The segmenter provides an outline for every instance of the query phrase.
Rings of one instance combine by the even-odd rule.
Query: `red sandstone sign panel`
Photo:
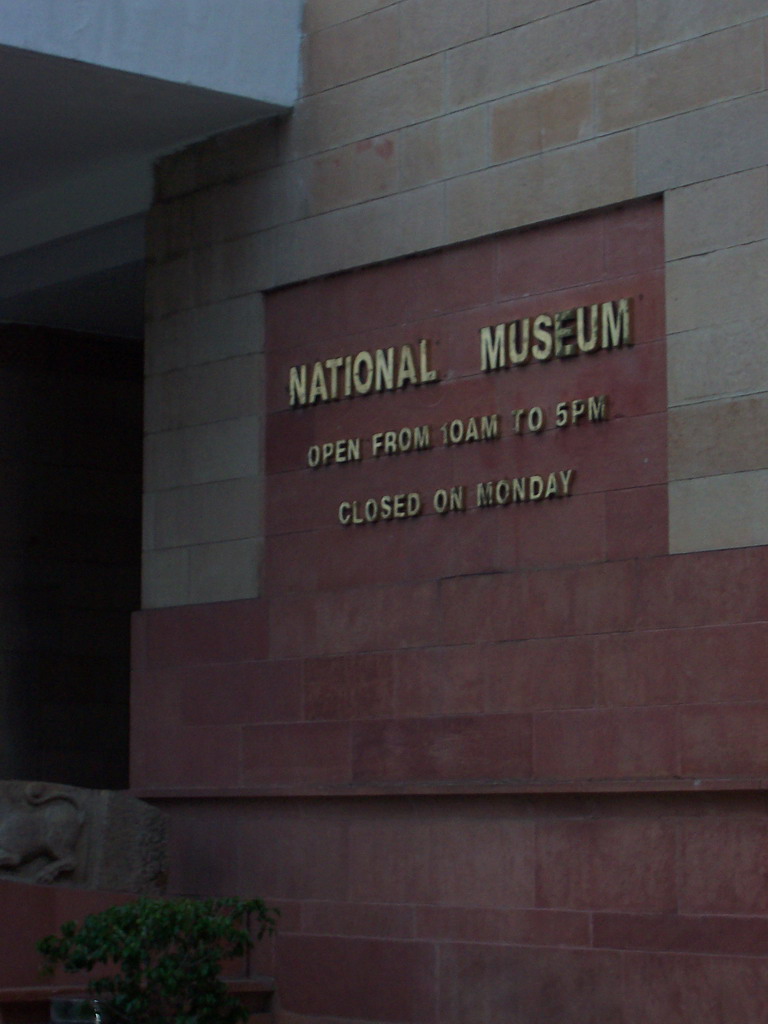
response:
[[[666,527],[665,368],[662,313],[662,249],[660,204],[648,203],[285,289],[268,297],[269,403],[267,446],[270,586],[331,588],[354,580],[349,562],[358,563],[360,573],[384,582],[513,569],[519,565],[581,563],[663,550]],[[339,576],[329,564],[328,545],[348,569]]]

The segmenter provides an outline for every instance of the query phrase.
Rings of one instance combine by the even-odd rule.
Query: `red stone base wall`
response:
[[[768,1020],[768,887],[768,705],[764,668],[768,651],[768,549],[759,547],[670,556],[667,519],[667,420],[663,236],[660,203],[650,202],[285,290],[268,297],[265,586],[261,600],[149,611],[135,617],[132,782],[137,793],[167,806],[173,821],[172,886],[178,891],[257,895],[282,906],[277,947],[261,949],[253,968],[276,974],[284,1024],[755,1024]],[[480,327],[626,297],[634,300],[632,346],[483,374],[477,354]],[[291,409],[286,388],[291,366],[414,343],[431,338],[439,383]],[[573,494],[546,501],[437,514],[430,501],[435,489],[574,467]],[[500,412],[506,430],[498,439],[376,458],[371,440],[376,432],[449,421]],[[415,490],[426,498],[418,518],[344,526],[339,504]],[[604,393],[611,397],[609,419],[557,429],[550,415],[558,402]],[[311,467],[311,446],[352,437],[370,445],[360,462]],[[550,410],[548,429],[519,436],[510,428],[511,410],[536,404]]]
[[[729,793],[457,798],[453,797],[200,802],[174,806],[175,887],[183,890],[259,893],[283,907],[275,960],[265,946],[254,960],[254,969],[276,974],[284,1024],[330,1024],[339,1020],[436,1024],[527,1024],[549,1020],[561,1024],[728,1024],[765,1021],[768,1010],[768,822],[765,796]]]

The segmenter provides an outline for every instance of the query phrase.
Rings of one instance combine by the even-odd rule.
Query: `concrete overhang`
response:
[[[75,274],[81,273],[102,294],[111,277],[117,283],[120,302],[142,259],[140,222],[151,201],[152,165],[159,156],[235,126],[286,113],[295,101],[298,89],[301,0],[0,0],[0,132],[6,157],[0,164],[0,319],[35,319],[34,312],[64,302]]]

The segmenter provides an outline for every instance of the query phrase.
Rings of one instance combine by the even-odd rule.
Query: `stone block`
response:
[[[444,111],[444,80],[443,55],[437,54],[307,98],[299,102],[286,132],[287,156],[292,159],[310,155],[362,139],[383,135],[402,127],[441,115]]]
[[[768,164],[768,136],[763,130],[768,113],[768,93],[759,93],[668,118],[638,128],[637,183],[639,194],[650,194]]]
[[[634,53],[635,41],[634,7],[625,0],[599,0],[588,5],[565,11],[556,16],[460,46],[448,53],[446,59],[446,82],[448,101],[452,108],[467,106],[524,90],[626,58]]]
[[[700,916],[696,915],[596,914],[594,920],[594,945],[599,948],[644,950],[666,952],[691,952],[701,954],[726,954],[764,957],[768,951],[768,922],[765,918],[751,917]]]
[[[763,87],[763,43],[761,35],[750,26],[740,26],[731,30],[704,36],[693,41],[612,64],[596,72],[596,129],[601,132],[614,131],[758,91]]]
[[[260,588],[262,542],[256,538],[247,540],[197,545],[189,548],[189,600],[193,603],[203,603],[219,601],[241,600],[258,596]]]
[[[665,234],[667,259],[672,260],[763,239],[768,235],[768,171],[762,167],[670,190],[665,197]]]
[[[768,471],[760,470],[672,482],[669,487],[669,548],[671,553],[677,553],[768,544],[768,524],[765,513],[768,502]]]
[[[659,778],[675,774],[677,759],[674,716],[665,709],[623,709],[614,710],[581,710],[550,712],[534,718],[534,777],[572,779],[636,778]]]
[[[430,884],[430,829],[428,824],[403,808],[393,807],[388,814],[354,820],[349,825],[347,880],[348,898],[356,902],[381,902],[391,904],[421,903],[429,900]]]
[[[246,124],[205,140],[192,148],[196,158],[196,178],[195,185],[197,189],[257,173],[278,164],[282,121],[277,118],[268,118],[257,122]]]
[[[488,141],[487,112],[481,106],[460,111],[401,130],[398,137],[400,153],[400,186],[405,190],[431,182],[454,177],[485,167],[488,162]]]
[[[688,0],[684,7],[668,3],[664,0],[645,0],[638,7],[638,46],[641,51],[655,49],[697,35],[704,35],[732,25],[742,24],[763,17],[766,13],[765,0],[731,0],[726,4],[713,0]]]
[[[765,447],[765,438],[768,433],[768,393],[685,406],[670,410],[669,419],[669,465],[670,479],[675,480],[735,473],[768,468],[768,454]]]
[[[263,351],[264,332],[263,313],[263,297],[254,287],[249,293],[201,308],[196,308],[185,325],[188,344],[186,361],[177,366],[195,365]],[[255,268],[250,265],[249,270],[254,273]]]
[[[578,141],[591,134],[593,117],[592,76],[587,74],[501,100],[491,108],[491,149],[492,163],[505,162]]]
[[[414,917],[411,907],[324,901],[306,904],[302,909],[303,932],[307,934],[329,934],[386,938],[413,938],[415,929],[413,921]]]
[[[165,820],[160,811],[124,793],[105,790],[89,790],[53,782],[0,781],[0,877],[42,883],[66,883],[94,889],[153,894],[163,893],[166,879]]]
[[[266,119],[258,122],[246,124],[206,139],[183,150],[161,158],[156,165],[155,181],[157,198],[161,203],[174,200],[208,186],[260,171],[277,163],[280,123],[278,119]]]
[[[156,226],[152,234],[148,239],[148,259],[155,261],[167,261],[183,254],[198,243],[194,197],[183,196],[154,207],[153,216],[162,218],[162,223]]]
[[[667,269],[667,330],[671,334],[751,319],[764,319],[768,312],[768,242],[761,240],[756,242],[671,262]]]
[[[446,241],[454,242],[527,225],[631,199],[636,195],[634,162],[635,144],[633,132],[629,131],[563,148],[559,150],[470,174],[446,183]]]
[[[263,407],[263,356],[251,354],[171,371],[167,373],[147,378],[145,394],[145,429],[150,433],[177,429],[216,421],[257,415]]]
[[[437,247],[444,242],[444,212],[442,183],[364,203],[303,221],[283,233],[276,251],[275,276],[283,283],[301,280]]]
[[[132,732],[131,755],[131,784],[138,789],[175,788],[233,788],[240,785],[239,728],[228,726],[180,726],[146,718]]]
[[[159,160],[155,169],[155,186],[159,201],[169,200],[192,191],[197,187],[197,152],[195,148],[191,147],[179,153],[174,153]]]
[[[226,420],[148,435],[145,440],[145,455],[144,468],[145,486],[152,491],[257,475],[261,469],[263,428],[261,416],[251,416],[233,420]]]
[[[762,335],[764,320],[745,321],[714,327],[703,327],[671,336],[668,343],[668,390],[670,407],[698,401],[768,390],[768,367]]]
[[[619,953],[577,949],[557,949],[523,948],[499,944],[451,943],[441,947],[440,972],[440,994],[437,1019],[441,1024],[465,1024],[469,1021],[482,1021],[486,1024],[519,1024],[536,1021],[556,1022],[560,1024],[625,1024],[621,982],[621,962]],[[663,1018],[648,1016],[646,1020]]]
[[[388,1021],[433,1022],[438,971],[436,948],[425,943],[367,939],[292,935],[283,938],[279,963],[278,984],[285,995],[282,1005],[290,1011],[311,1013],[314,1018],[346,1018]]]
[[[315,214],[368,200],[394,191],[398,177],[398,149],[397,136],[384,136],[364,140],[319,156],[313,161],[310,188],[309,213]]]
[[[348,784],[350,773],[350,754],[349,723],[310,723],[261,725],[249,725],[242,729],[242,781],[245,786],[321,783]]]
[[[147,608],[166,607],[184,604],[189,601],[189,548],[171,548],[158,551],[144,551],[142,558],[142,607]]]
[[[191,253],[186,253],[162,263],[148,265],[146,279],[146,310],[149,318],[162,318],[187,309],[194,305],[194,292],[193,257]]]
[[[488,23],[489,32],[494,33],[513,28],[556,15],[563,11],[573,8],[582,6],[592,0],[516,0],[515,4],[510,4],[508,0],[488,0]]]
[[[185,366],[187,362],[188,344],[186,326],[192,315],[189,310],[174,316],[149,319],[145,329],[145,372],[150,375],[157,372],[162,372],[172,367]]]
[[[583,912],[500,908],[493,909],[458,906],[416,906],[415,911],[415,932],[417,937],[447,942],[489,942],[528,946],[585,946],[590,944],[590,915]]]
[[[536,835],[533,823],[519,820],[497,820],[480,812],[460,818],[445,815],[431,821],[429,831],[431,891],[430,901],[445,906],[462,906],[494,908],[505,907],[530,907],[536,905]]]
[[[198,246],[225,241],[291,221],[306,215],[305,204],[306,189],[303,163],[297,162],[278,168],[271,168],[248,176],[242,179],[198,191],[193,198],[194,204],[195,241]]]
[[[352,747],[352,773],[355,781],[381,784],[409,779],[419,779],[432,781],[495,778],[505,774],[515,778],[529,778],[531,774],[531,727],[528,715],[511,715],[401,720],[381,720],[361,723],[354,729]]]
[[[763,778],[768,770],[768,708],[764,701],[752,704],[696,706],[681,709],[679,721],[682,775],[708,778]]]
[[[303,23],[304,31],[308,33],[315,32],[336,24],[371,13],[390,4],[393,0],[309,0],[304,6],[304,19]]]
[[[448,6],[441,0],[406,0],[398,6],[400,17],[400,61],[404,63],[432,53],[449,49],[485,35],[487,19],[485,6],[475,0],[453,0]]]
[[[702,551],[681,557],[651,559],[638,563],[635,593],[635,625],[642,629],[703,626],[713,623],[746,623],[765,620],[768,616],[768,594],[764,585],[768,552],[762,546],[738,550]]]
[[[192,253],[194,296],[193,306],[218,304],[231,299],[248,296],[268,287],[272,277],[271,264],[273,257],[272,235],[268,230],[197,249]]]
[[[634,818],[541,821],[537,825],[537,906],[576,910],[612,910],[659,912],[674,910],[676,897],[675,830],[671,822],[638,816]]]
[[[376,74],[397,64],[399,39],[398,22],[398,5],[386,7],[308,34],[305,41],[303,90],[306,96]]]
[[[137,630],[144,633],[146,661],[145,667],[151,674],[151,685],[158,670],[171,669],[184,671],[188,667],[217,663],[250,662],[262,660],[267,656],[267,617],[264,605],[259,601],[243,601],[154,610],[137,613],[134,622]]]
[[[627,973],[623,991],[626,1010],[622,1024],[645,1024],[649,1021],[690,1022],[712,1019],[712,1007],[717,1006],[715,1020],[720,1024],[729,1022],[759,1020],[768,1013],[768,1005],[765,994],[768,983],[768,967],[762,957],[674,955],[663,953],[626,953],[622,958]]]
[[[680,911],[691,914],[743,915],[768,913],[768,877],[766,859],[768,844],[768,827],[762,814],[743,813],[737,816],[714,815],[682,820],[680,828]]]
[[[152,547],[159,549],[256,537],[262,532],[259,511],[261,505],[262,481],[254,477],[235,480],[226,480],[172,489],[154,493],[151,528],[154,541]]]

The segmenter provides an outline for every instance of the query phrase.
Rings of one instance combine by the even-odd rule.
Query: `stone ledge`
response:
[[[751,778],[696,778],[646,779],[642,778],[562,781],[516,781],[418,782],[367,784],[297,784],[250,787],[222,787],[138,788],[131,792],[140,799],[154,801],[205,799],[232,800],[280,798],[340,798],[418,796],[602,794],[619,793],[687,793],[733,791],[744,792],[763,792],[768,790],[768,777]]]
[[[46,985],[12,988],[8,987],[0,988],[0,1024],[44,1024],[50,1019],[49,1002],[54,997],[75,998],[84,996],[83,986],[67,986],[51,984]],[[274,979],[266,976],[259,976],[252,978],[227,980],[228,989],[239,996],[250,1013],[249,1024],[271,1021],[271,1006],[275,988]]]

